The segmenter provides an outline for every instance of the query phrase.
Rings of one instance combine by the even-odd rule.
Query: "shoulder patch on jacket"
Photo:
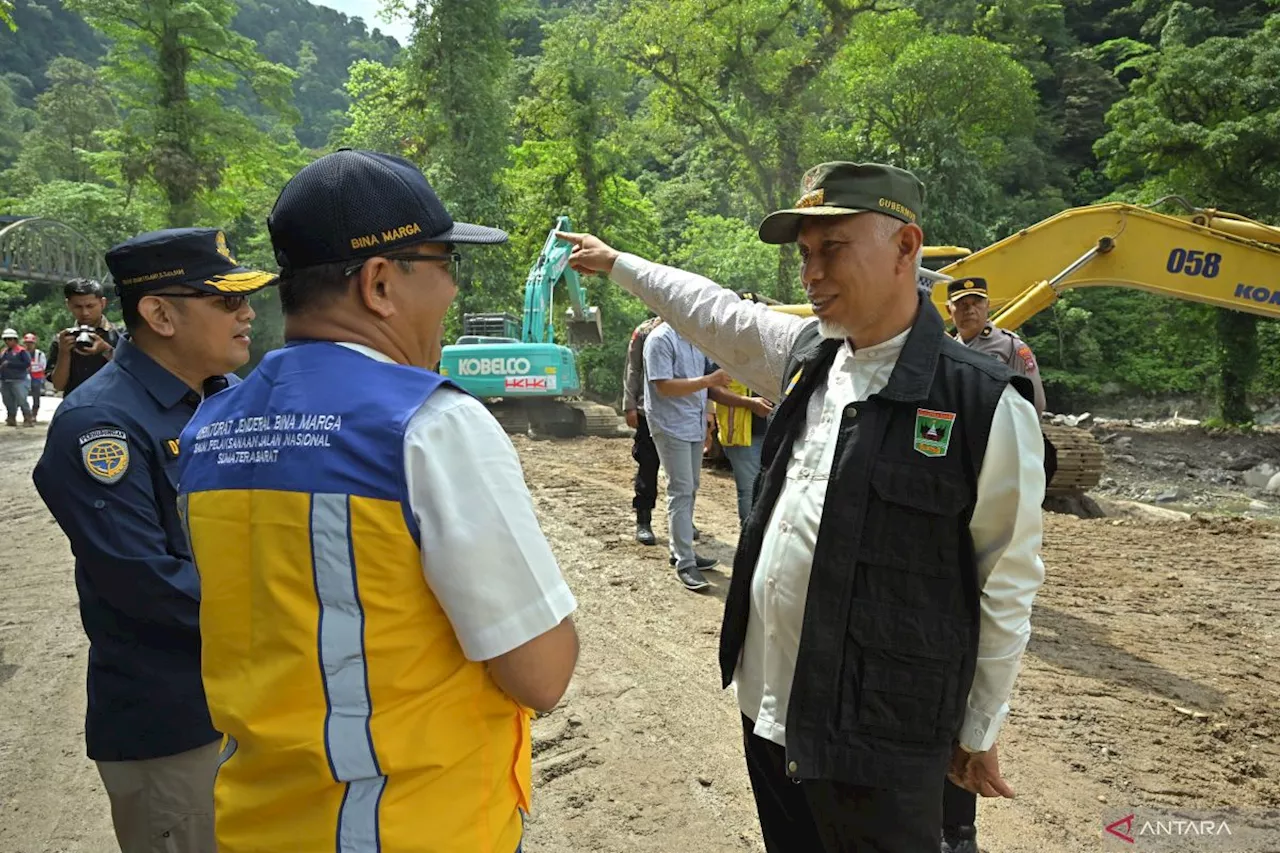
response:
[[[112,485],[124,477],[129,465],[129,452],[126,432],[117,428],[97,428],[81,434],[78,438],[85,470],[95,480],[106,485]]]
[[[1028,372],[1034,372],[1037,367],[1033,354],[1029,347],[1025,343],[1019,342],[1016,346],[1015,353],[1017,357],[1021,358],[1025,367]]]

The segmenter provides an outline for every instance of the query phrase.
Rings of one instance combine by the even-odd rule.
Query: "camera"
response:
[[[89,349],[93,347],[97,336],[95,328],[88,325],[79,325],[81,326],[72,327],[71,331],[75,333],[74,346],[78,349]]]

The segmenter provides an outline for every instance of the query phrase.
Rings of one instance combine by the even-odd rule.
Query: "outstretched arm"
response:
[[[558,232],[558,236],[574,245],[569,264],[579,272],[604,274],[641,300],[738,381],[771,400],[778,396],[789,353],[801,330],[814,320],[769,310],[767,306],[741,299],[736,293],[694,273],[650,262],[633,255],[620,253],[592,235]]]

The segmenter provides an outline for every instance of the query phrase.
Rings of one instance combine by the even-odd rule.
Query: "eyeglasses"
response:
[[[249,301],[249,296],[244,294],[218,294],[200,291],[179,293],[163,292],[148,294],[157,297],[202,299],[203,298],[215,298],[221,300],[221,307],[230,314],[240,311]]]
[[[456,283],[459,279],[460,267],[462,256],[458,250],[452,250],[447,254],[409,253],[398,253],[378,256],[389,260],[408,261],[450,261],[449,270],[451,277]],[[361,269],[368,259],[364,259],[357,263],[351,265],[344,269],[343,277],[349,277]]]

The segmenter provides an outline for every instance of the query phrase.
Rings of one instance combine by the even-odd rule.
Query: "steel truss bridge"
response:
[[[94,278],[109,289],[113,282],[104,260],[104,252],[76,230],[61,222],[38,217],[0,216],[0,279],[60,285],[73,278]]]

